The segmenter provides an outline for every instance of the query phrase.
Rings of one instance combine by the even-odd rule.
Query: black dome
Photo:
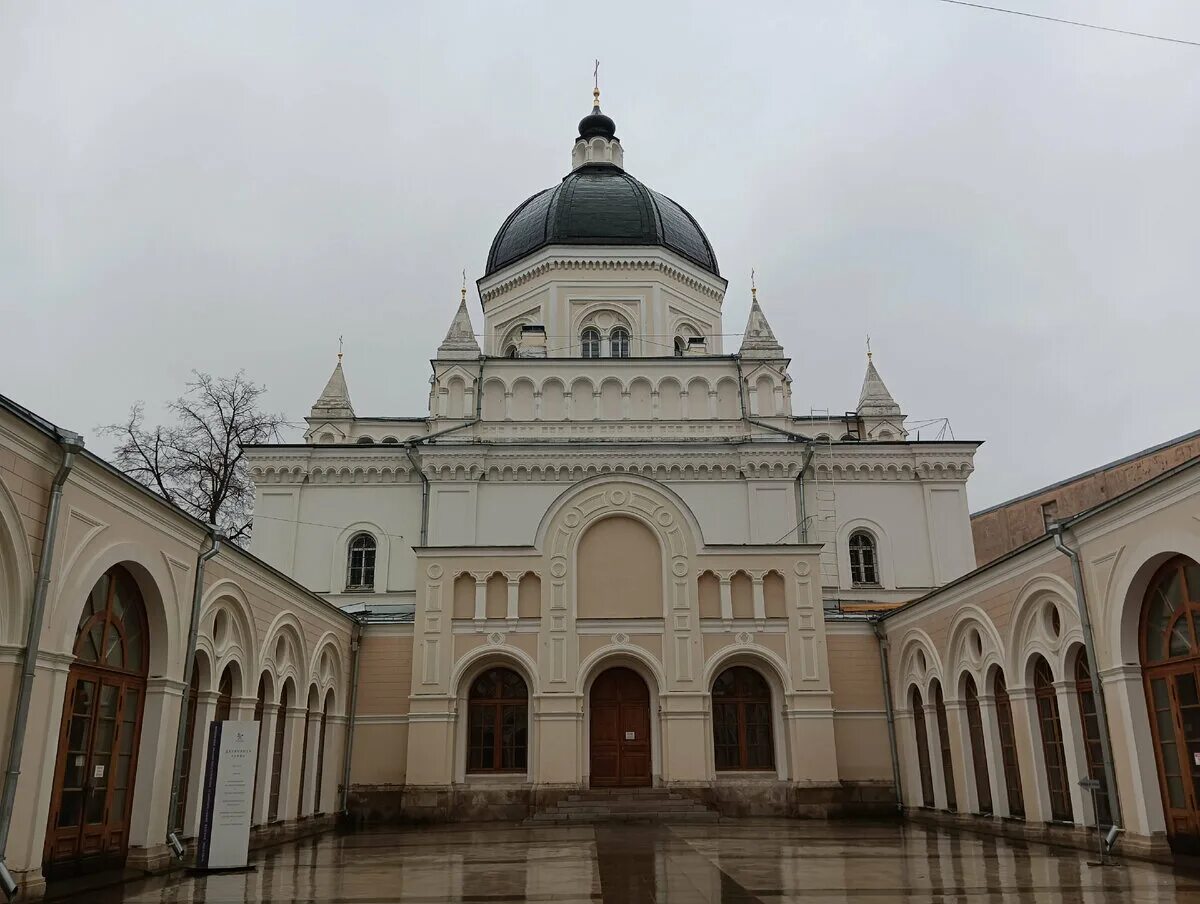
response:
[[[593,108],[592,113],[584,117],[578,125],[580,139],[590,139],[594,137],[602,137],[610,140],[615,137],[615,123],[611,118],[602,113],[598,105]]]
[[[713,249],[696,220],[679,204],[639,182],[614,164],[584,164],[565,177],[562,182],[529,198],[508,217],[491,244],[485,276],[495,272],[545,246],[560,244],[619,246],[657,245],[670,249],[713,275],[720,276]],[[580,123],[581,138],[585,125],[596,119],[612,120],[595,112]]]

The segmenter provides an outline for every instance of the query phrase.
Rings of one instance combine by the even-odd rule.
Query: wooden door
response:
[[[591,710],[590,725],[590,779],[592,787],[626,787],[649,786],[652,782],[649,694],[646,684],[636,673],[627,668],[613,668],[602,673],[593,684],[590,695]]]
[[[45,874],[50,877],[122,864],[128,847],[128,828],[145,681],[135,677],[114,674],[75,665],[71,671],[59,741],[50,824],[45,847]]]

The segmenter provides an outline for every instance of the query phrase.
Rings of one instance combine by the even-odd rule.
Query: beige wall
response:
[[[1052,503],[1057,519],[1065,519],[1124,493],[1200,454],[1200,435],[1190,435],[1163,447],[1158,447],[1125,460],[1069,480],[1037,494],[1021,498],[972,516],[971,526],[978,565],[983,565],[1045,533],[1043,505]]]
[[[658,538],[642,523],[629,517],[613,516],[604,519],[590,527],[580,540],[578,552],[577,609],[579,618],[623,618],[660,617],[662,613],[662,560]]]

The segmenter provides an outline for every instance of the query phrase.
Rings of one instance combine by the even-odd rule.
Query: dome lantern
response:
[[[593,110],[579,121],[578,134],[572,152],[572,169],[577,169],[581,166],[594,163],[610,164],[623,169],[623,149],[615,133],[616,128],[613,120],[601,111],[599,100],[599,90],[597,86],[593,92]]]

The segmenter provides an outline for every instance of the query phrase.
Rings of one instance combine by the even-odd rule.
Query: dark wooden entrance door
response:
[[[128,825],[142,702],[143,679],[75,666],[69,681],[55,780],[56,796],[53,804],[45,854],[45,873],[50,878],[82,870],[123,864],[128,842]]]
[[[128,847],[137,754],[145,694],[148,651],[145,613],[140,592],[131,574],[120,566],[115,566],[99,579],[84,605],[74,648],[76,659],[70,670],[63,710],[54,774],[53,795],[45,841],[43,870],[47,878],[123,865]]]
[[[605,671],[593,683],[590,695],[590,782],[593,787],[626,787],[649,786],[652,782],[649,697],[648,689],[642,678],[629,668],[618,667]]]

